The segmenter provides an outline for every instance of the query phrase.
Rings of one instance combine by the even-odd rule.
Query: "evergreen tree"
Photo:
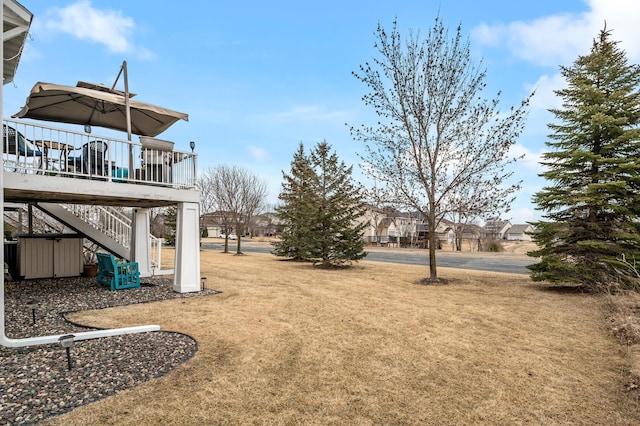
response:
[[[169,232],[165,234],[164,237],[167,245],[171,246],[175,246],[176,227],[177,221],[177,205],[171,205],[166,208],[164,215],[164,223],[168,228]]]
[[[305,154],[303,144],[300,143],[298,150],[294,153],[290,175],[283,172],[283,182],[279,198],[282,204],[275,209],[282,225],[278,240],[273,243],[275,255],[292,258],[294,260],[309,260],[309,250],[308,246],[311,224],[311,210],[316,203],[315,195],[310,188],[314,173],[311,167],[309,159]]]
[[[540,248],[529,255],[541,258],[539,263],[529,266],[533,280],[547,280],[555,282],[576,282],[592,290],[601,290],[613,287],[640,288],[635,261],[640,261],[640,133],[638,126],[640,119],[640,67],[628,64],[626,55],[610,37],[610,32],[605,28],[594,41],[590,53],[579,57],[571,67],[561,67],[561,71],[568,84],[567,88],[556,92],[563,100],[562,108],[551,110],[559,123],[550,124],[549,146],[552,150],[544,154],[542,163],[548,170],[540,175],[553,183],[534,195],[534,199],[540,210],[544,210],[544,220],[534,223],[538,231],[534,237]]]
[[[343,162],[339,162],[338,157],[327,142],[323,141],[311,152],[310,161],[315,173],[314,185],[312,189],[319,201],[313,212],[314,223],[311,229],[313,237],[310,253],[310,259],[315,263],[319,263],[324,266],[342,265],[365,257],[363,232],[367,224],[360,221],[366,213],[367,209],[363,200],[364,194],[363,188],[351,179],[352,167],[347,167]]]
[[[283,174],[284,180],[279,198],[284,203],[276,210],[284,226],[279,242],[274,243],[275,255],[290,257],[297,260],[305,260],[325,266],[338,266],[362,259],[365,255],[362,234],[366,225],[359,222],[366,210],[362,200],[363,190],[351,178],[352,168],[339,161],[336,154],[331,152],[331,146],[326,142],[320,142],[309,156],[305,155],[304,148],[301,143],[292,163],[291,175]]]

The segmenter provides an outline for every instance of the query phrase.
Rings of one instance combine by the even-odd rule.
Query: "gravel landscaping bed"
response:
[[[56,344],[13,349],[0,346],[0,424],[29,424],[67,412],[79,406],[96,401],[165,374],[192,357],[197,350],[197,342],[189,336],[177,332],[159,331],[79,341],[71,349],[72,370],[68,369],[66,350]],[[140,288],[115,291],[96,285],[96,278],[77,278],[9,282],[5,283],[5,332],[8,338],[21,338],[60,334],[70,334],[92,329],[66,321],[65,313],[85,310],[218,293],[214,290],[182,294],[172,291],[172,280],[165,278],[144,278]],[[28,306],[28,301],[37,301],[34,325],[32,308]]]

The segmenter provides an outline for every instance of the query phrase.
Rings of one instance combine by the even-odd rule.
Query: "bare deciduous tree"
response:
[[[152,235],[161,237],[165,235],[170,232],[170,231],[164,221],[166,207],[156,207],[149,210],[150,231]]]
[[[237,237],[237,243],[236,254],[241,254],[241,239],[247,226],[254,215],[258,214],[264,203],[267,191],[267,184],[257,176],[244,169],[234,166],[220,165],[213,169],[211,174],[212,178],[211,183],[212,190],[218,209],[226,216],[225,225],[233,224]],[[228,252],[229,227],[225,226],[225,252]]]
[[[200,211],[201,217],[209,213],[213,213],[217,207],[217,199],[215,195],[213,182],[214,178],[214,170],[210,167],[201,173],[198,178],[196,184],[200,192]],[[204,225],[201,219],[200,228],[200,235],[202,235],[204,230]]]
[[[210,167],[202,172],[199,176],[196,184],[200,192],[200,204],[201,212],[205,213],[209,213],[215,210],[217,206],[217,202],[213,188],[213,184],[212,184],[214,177],[215,169]]]
[[[418,211],[427,221],[429,244],[430,280],[437,280],[436,259],[436,228],[448,210],[446,199],[477,180],[487,184],[487,195],[493,196],[494,190],[503,188],[503,194],[509,195],[518,189],[518,184],[506,184],[512,174],[505,169],[518,158],[509,157],[509,151],[523,129],[529,97],[518,107],[505,114],[498,109],[498,97],[490,101],[483,96],[485,71],[472,62],[469,42],[462,39],[461,27],[457,28],[456,35],[449,39],[448,31],[438,17],[425,39],[421,39],[418,33],[410,32],[407,40],[402,40],[395,21],[390,35],[378,24],[376,47],[381,56],[362,66],[353,75],[369,87],[370,92],[363,97],[364,103],[374,108],[379,118],[375,126],[350,127],[352,137],[365,143],[365,153],[361,155],[366,164],[365,171],[388,187],[397,198],[398,204],[404,204]]]

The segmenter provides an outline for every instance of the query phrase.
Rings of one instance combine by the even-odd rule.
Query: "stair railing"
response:
[[[63,204],[62,206],[98,230],[104,233],[125,247],[131,247],[132,229],[132,221],[131,217],[125,214],[121,210],[108,206],[85,205],[73,204]],[[161,256],[162,240],[150,234],[151,268],[161,269]]]

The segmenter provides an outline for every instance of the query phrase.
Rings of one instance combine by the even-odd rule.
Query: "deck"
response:
[[[196,154],[172,149],[174,143],[157,139],[140,137],[140,141],[130,141],[41,125],[29,121],[3,119],[2,150],[3,162],[4,202],[24,203],[44,201],[77,204],[95,204],[142,207],[155,207],[184,202],[199,202],[199,194],[196,187]]]

